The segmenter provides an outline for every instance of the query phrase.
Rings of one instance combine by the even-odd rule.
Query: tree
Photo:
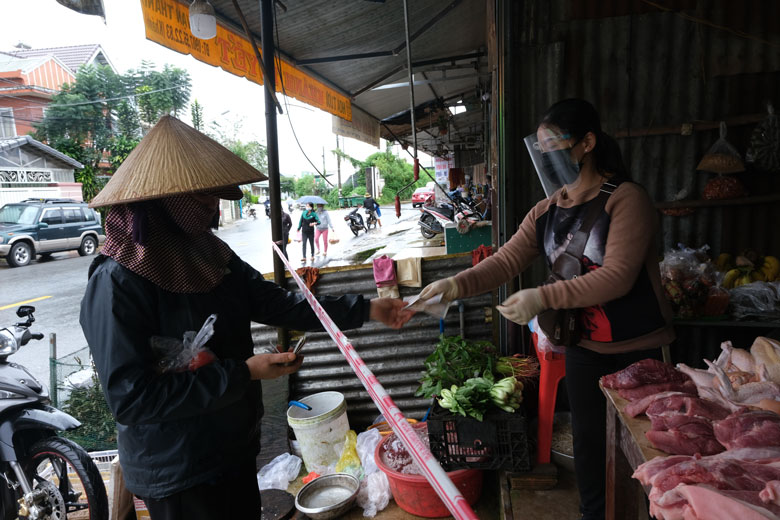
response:
[[[108,157],[112,168],[116,168],[135,146],[140,133],[139,118],[150,124],[155,123],[161,114],[170,113],[175,115],[185,107],[190,95],[190,79],[186,71],[166,65],[161,72],[154,70],[151,63],[143,62],[140,71],[129,71],[123,75],[117,74],[108,66],[82,66],[76,74],[74,83],[63,85],[62,90],[53,96],[42,121],[36,125],[33,137],[72,157],[86,166],[75,173],[77,181],[82,183],[84,198],[89,201],[101,189],[96,177],[104,158]]]
[[[201,104],[195,99],[191,105],[191,114],[192,124],[195,129],[199,131],[203,131],[204,122],[203,121],[203,108]]]
[[[289,195],[295,196],[296,192],[295,191],[296,178],[287,176],[280,175],[280,192],[285,193]]]
[[[332,151],[336,155],[349,161],[355,169],[351,181],[342,183],[342,195],[357,194],[362,194],[366,184],[365,173],[366,168],[374,166],[378,169],[380,176],[385,182],[382,192],[378,198],[378,202],[383,203],[392,202],[399,191],[413,181],[413,165],[393,154],[389,144],[385,151],[375,153],[362,161],[354,158],[337,149]],[[415,188],[426,185],[425,179],[421,178],[400,195],[404,196],[411,195]],[[354,189],[351,185],[354,181]]]

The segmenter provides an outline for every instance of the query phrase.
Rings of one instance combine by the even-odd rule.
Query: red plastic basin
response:
[[[375,460],[377,465],[387,476],[392,493],[397,505],[407,512],[421,517],[436,518],[452,516],[450,512],[424,476],[404,474],[393,470],[385,464],[382,457],[386,445],[395,435],[391,435],[384,438],[377,446],[375,453]],[[469,504],[473,506],[479,499],[482,491],[483,475],[482,470],[466,469],[447,472],[448,476],[453,483],[457,487]]]

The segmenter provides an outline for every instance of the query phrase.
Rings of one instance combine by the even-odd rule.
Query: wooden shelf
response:
[[[676,319],[672,322],[674,326],[712,327],[724,327],[753,328],[780,328],[780,322],[776,321],[769,321],[747,320],[743,321],[727,320],[678,320]]]
[[[710,207],[744,205],[752,205],[763,204],[780,201],[780,194],[746,197],[731,199],[719,199],[707,200],[703,199],[672,201],[663,201],[654,203],[657,209],[688,208]]]

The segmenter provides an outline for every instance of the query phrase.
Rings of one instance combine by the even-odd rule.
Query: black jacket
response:
[[[304,298],[263,279],[261,274],[234,255],[228,266],[229,272],[218,287],[206,294],[178,294],[165,291],[102,254],[93,262],[81,309],[80,322],[91,351],[106,398],[116,420],[119,433],[119,453],[127,488],[138,496],[161,498],[205,482],[215,480],[233,465],[256,456],[259,450],[259,421],[262,411],[261,381],[251,381],[245,360],[253,354],[253,342],[250,330],[250,321],[302,330],[322,330],[319,321]],[[185,331],[197,331],[212,312],[218,314],[214,335],[207,345],[220,360],[195,371],[159,374],[155,370],[156,358],[150,347],[150,337],[159,336],[181,339]],[[369,303],[357,294],[338,297],[318,297],[326,310],[343,329],[360,327],[368,315]]]

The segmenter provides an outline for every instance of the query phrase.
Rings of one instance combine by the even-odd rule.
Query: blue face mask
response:
[[[575,182],[579,175],[580,171],[581,165],[572,161],[571,156],[571,148],[548,151],[541,153],[541,166],[547,178],[554,183],[561,186]]]

